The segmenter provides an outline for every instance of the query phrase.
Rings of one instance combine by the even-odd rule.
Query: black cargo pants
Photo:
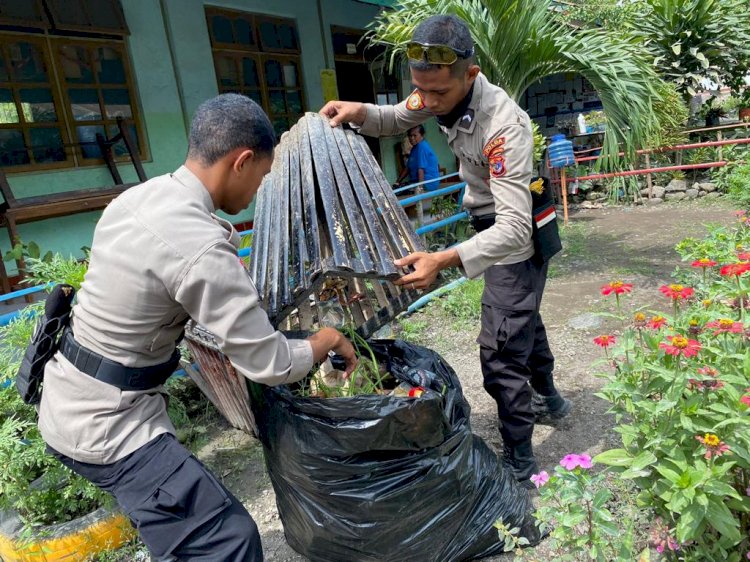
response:
[[[485,285],[482,301],[481,332],[477,340],[480,346],[480,357],[485,389],[497,402],[503,442],[511,446],[532,438],[535,417],[531,407],[532,387],[542,395],[551,395],[555,393],[552,375],[555,361],[548,343],[545,327],[539,312],[542,296],[546,281],[548,263],[532,258],[519,263],[493,266],[484,271]]]
[[[263,560],[261,542],[256,524],[242,505],[201,463],[170,434],[162,434],[124,458],[111,464],[99,465],[78,462],[49,448],[49,452],[72,470],[113,495],[122,509],[130,518],[140,537],[154,556],[160,559],[196,562],[257,562]]]

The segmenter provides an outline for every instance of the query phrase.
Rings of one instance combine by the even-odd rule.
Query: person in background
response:
[[[420,124],[408,130],[408,139],[412,147],[408,157],[407,164],[402,173],[398,178],[397,183],[401,184],[408,173],[410,184],[421,182],[427,180],[436,180],[440,175],[437,157],[426,139],[424,138],[425,132],[424,126]],[[422,186],[425,191],[433,191],[439,188],[439,181],[431,181]]]

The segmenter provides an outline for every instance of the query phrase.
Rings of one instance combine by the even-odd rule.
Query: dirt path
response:
[[[616,278],[635,285],[628,307],[663,308],[657,288],[667,280],[680,260],[673,248],[676,243],[687,236],[701,237],[708,222],[730,224],[734,219],[731,205],[720,200],[714,202],[702,201],[652,207],[582,210],[572,214],[569,243],[563,255],[555,258],[542,309],[552,348],[556,357],[556,380],[561,392],[574,401],[573,414],[559,427],[537,426],[534,436],[534,445],[541,468],[551,470],[562,456],[570,452],[595,454],[618,444],[616,435],[610,431],[613,424],[604,401],[593,396],[602,382],[594,376],[597,368],[591,364],[602,356],[590,340],[609,329],[594,312],[608,310],[609,303],[599,293],[600,286]],[[260,446],[255,440],[237,431],[225,430],[199,453],[247,507],[260,528],[267,560],[271,562],[306,561],[287,545],[275,505],[275,497],[265,470]],[[472,408],[473,430],[496,449],[500,448],[495,405],[482,388],[476,341],[477,326],[467,326],[459,330],[443,318],[439,307],[429,307],[416,316],[430,326],[420,337],[443,356],[458,372]],[[546,560],[543,545],[533,556],[539,560]],[[500,561],[506,557],[497,557],[489,560]]]

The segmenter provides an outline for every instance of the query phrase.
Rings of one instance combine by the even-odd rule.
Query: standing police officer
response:
[[[239,236],[230,223],[214,214],[218,209],[234,215],[248,206],[272,165],[275,136],[269,120],[256,103],[241,95],[225,94],[204,102],[197,110],[191,127],[187,161],[176,172],[150,180],[123,193],[107,207],[96,227],[88,270],[74,308],[71,326],[62,337],[60,350],[46,365],[38,427],[53,454],[68,467],[114,495],[155,557],[198,562],[254,562],[264,559],[256,525],[241,503],[174,437],[175,430],[168,417],[163,384],[174,370],[179,356],[176,347],[189,317],[211,331],[237,371],[251,380],[272,386],[301,380],[331,349],[345,357],[349,373],[357,363],[352,345],[338,332],[327,327],[306,340],[289,340],[273,328],[260,305],[255,286],[238,258]]]
[[[472,279],[484,273],[485,285],[482,301],[481,331],[478,339],[485,389],[497,402],[506,463],[511,466],[518,481],[531,488],[530,476],[538,471],[531,444],[535,416],[532,406],[532,388],[541,395],[543,413],[559,419],[568,414],[572,405],[555,390],[552,374],[554,363],[539,310],[547,272],[547,249],[536,250],[531,230],[540,232],[554,220],[554,206],[550,203],[532,219],[532,198],[529,187],[532,174],[533,137],[529,117],[502,89],[490,83],[475,64],[473,42],[466,23],[451,14],[428,17],[416,27],[407,49],[414,91],[405,101],[393,107],[332,100],[321,111],[334,126],[346,121],[359,128],[362,134],[376,136],[395,135],[435,116],[460,164],[460,175],[467,185],[463,204],[471,213],[477,235],[453,248],[433,253],[413,253],[395,264],[413,265],[416,271],[401,278],[398,283],[422,290],[433,284],[440,269],[459,266]]]

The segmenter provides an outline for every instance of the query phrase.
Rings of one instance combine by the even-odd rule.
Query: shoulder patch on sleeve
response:
[[[491,177],[495,177],[495,178],[504,176],[506,172],[505,157],[504,153],[505,147],[505,136],[495,136],[487,143],[483,149],[483,155],[487,158]]]
[[[413,111],[417,111],[423,109],[425,106],[424,101],[420,93],[415,89],[407,99],[406,104],[407,109]]]
[[[501,154],[504,152],[505,138],[504,136],[495,136],[484,146],[483,151],[484,156],[489,159],[491,155],[496,154]]]

